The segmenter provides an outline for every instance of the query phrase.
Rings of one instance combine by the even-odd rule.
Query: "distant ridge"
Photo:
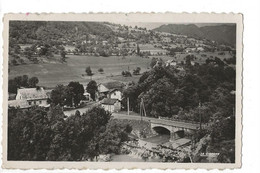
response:
[[[235,46],[236,42],[236,26],[234,25],[227,25],[227,24],[212,26],[207,26],[199,27],[194,24],[168,24],[166,25],[161,25],[160,27],[153,29],[155,31],[171,33],[178,34],[186,35],[190,37],[206,39],[213,40],[219,43],[223,44],[227,44],[233,46]]]

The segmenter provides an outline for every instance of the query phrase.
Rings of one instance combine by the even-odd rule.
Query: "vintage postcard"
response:
[[[174,169],[178,168],[187,169],[232,169],[241,167],[242,123],[242,41],[243,19],[241,14],[179,13],[126,13],[52,14],[28,14],[5,14],[4,19],[4,47],[3,126],[3,163],[2,168],[25,169],[128,169],[141,168]]]

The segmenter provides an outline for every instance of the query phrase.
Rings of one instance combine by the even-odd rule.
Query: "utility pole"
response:
[[[145,118],[146,116],[146,112],[144,102],[143,101],[143,97],[142,100],[142,104],[144,112]]]
[[[201,120],[201,111],[200,113],[201,106],[201,102],[199,102],[199,113],[200,125],[200,131],[202,129]]]
[[[129,97],[127,97],[127,113],[129,116]]]
[[[140,111],[141,121],[142,123],[142,100],[141,98],[140,105]]]

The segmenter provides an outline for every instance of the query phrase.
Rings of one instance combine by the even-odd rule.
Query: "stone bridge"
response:
[[[169,134],[170,136],[170,141],[173,141],[177,139],[182,138],[186,135],[189,134],[191,134],[198,130],[200,127],[199,123],[195,123],[176,121],[160,119],[153,119],[151,120],[150,120],[152,132],[155,134]]]

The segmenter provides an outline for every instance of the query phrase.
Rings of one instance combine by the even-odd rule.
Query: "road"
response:
[[[122,112],[118,113],[112,113],[112,117],[114,117],[116,119],[121,119],[136,120],[141,120],[141,117],[141,116],[135,113],[131,112],[130,115],[126,115],[128,114],[125,112]],[[149,121],[154,119],[156,118],[146,117],[142,117],[143,120],[145,121]]]
[[[181,127],[192,129],[198,129],[199,127],[199,123],[194,123],[179,121],[168,120],[155,118],[147,117],[142,117],[143,120],[146,121],[151,121],[149,122],[159,124],[172,126]],[[141,117],[141,116],[135,113],[130,113],[132,114],[128,115],[127,114],[123,112],[121,113],[113,113],[112,116],[117,119],[121,119],[136,120],[141,120]]]
[[[100,104],[99,102],[93,102],[89,104],[84,107],[80,108],[78,108],[70,110],[64,111],[64,114],[67,116],[71,116],[73,113],[74,115],[77,110],[82,114],[89,110],[90,109]]]

